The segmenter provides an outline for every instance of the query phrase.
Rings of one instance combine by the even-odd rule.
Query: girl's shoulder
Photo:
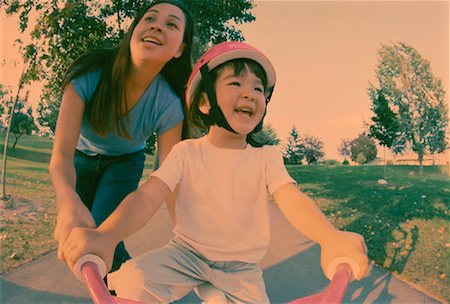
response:
[[[178,146],[179,149],[191,149],[200,146],[202,141],[202,138],[191,138],[189,139],[185,139],[177,143],[177,144],[173,147]]]
[[[252,151],[256,151],[254,152],[259,153],[270,155],[281,155],[281,151],[279,147],[278,146],[270,145],[264,145],[260,147],[251,147]]]
[[[267,145],[265,145],[261,147],[251,147],[251,153],[253,153],[253,158],[258,159],[263,163],[268,164],[275,164],[282,163],[283,161],[282,151],[281,151],[279,146]]]

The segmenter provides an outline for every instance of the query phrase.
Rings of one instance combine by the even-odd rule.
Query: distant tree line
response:
[[[307,134],[301,137],[295,125],[293,126],[289,134],[286,145],[285,144],[284,149],[283,156],[285,164],[302,164],[304,159],[307,164],[316,164],[322,160],[325,155],[323,142],[319,138]]]

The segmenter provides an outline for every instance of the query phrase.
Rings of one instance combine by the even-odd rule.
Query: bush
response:
[[[355,160],[355,161],[361,165],[366,163],[367,162],[367,158],[365,156],[361,151],[357,156]]]
[[[321,164],[326,165],[334,166],[335,165],[340,165],[340,162],[336,161],[338,160],[331,159],[330,160],[326,160],[321,163]]]

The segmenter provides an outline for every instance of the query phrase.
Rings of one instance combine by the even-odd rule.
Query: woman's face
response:
[[[130,51],[133,64],[138,66],[150,62],[154,64],[157,63],[165,64],[173,58],[177,58],[181,56],[185,46],[183,39],[186,22],[185,16],[182,10],[173,4],[161,3],[151,7],[144,15],[134,29],[130,42]]]

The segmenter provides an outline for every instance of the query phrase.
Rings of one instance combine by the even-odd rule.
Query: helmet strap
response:
[[[266,114],[266,110],[265,109],[263,116],[258,124],[249,134],[249,135],[252,134],[256,133],[262,130],[263,124],[264,119]],[[267,104],[266,105],[267,107]]]
[[[207,64],[204,64],[200,69],[206,92],[209,100],[210,106],[210,113],[202,115],[202,118],[205,124],[210,125],[216,125],[234,133],[238,133],[229,125],[221,109],[218,104],[214,87]]]

